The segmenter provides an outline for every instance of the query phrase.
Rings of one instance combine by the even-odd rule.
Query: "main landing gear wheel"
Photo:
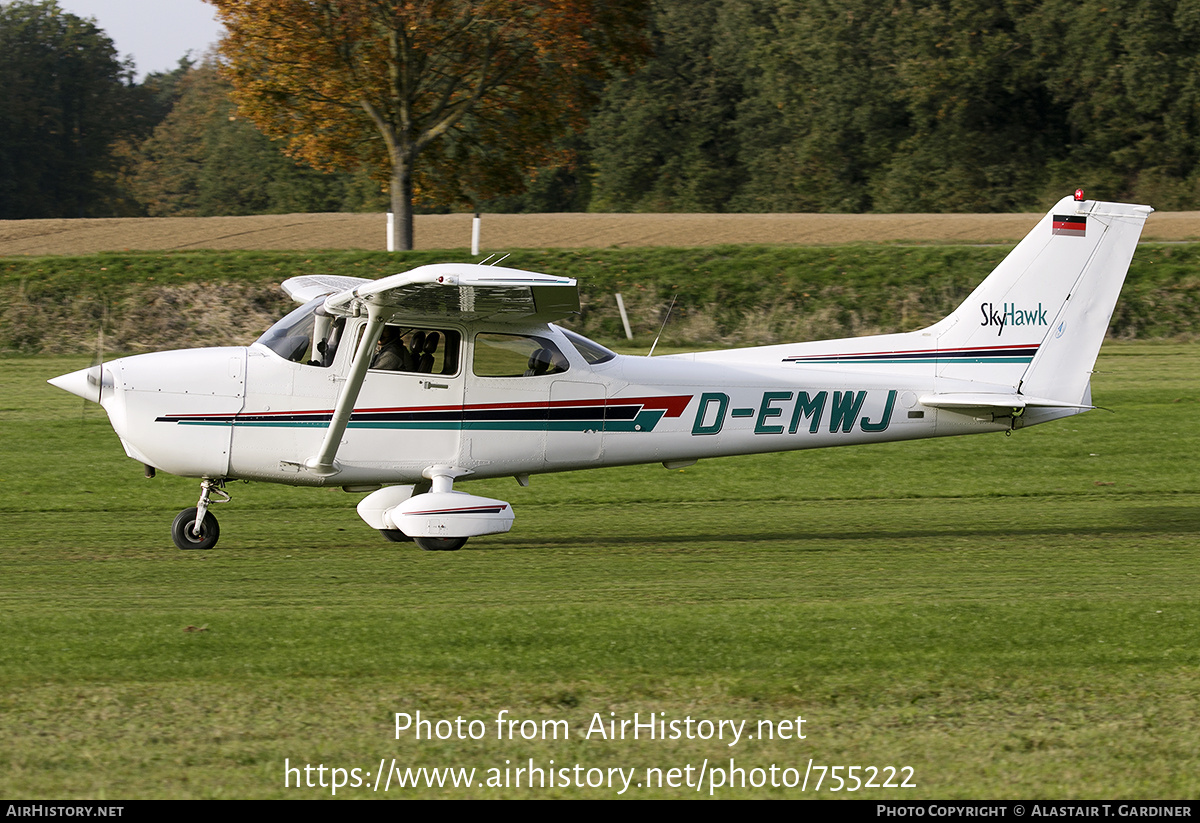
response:
[[[415,537],[413,539],[420,548],[427,551],[458,551],[467,541],[467,537],[450,538],[428,537]]]
[[[400,530],[396,529],[379,529],[380,533],[389,541],[398,543],[405,542],[411,542],[413,539]]]
[[[207,550],[213,548],[217,542],[219,535],[219,528],[218,521],[212,513],[206,512],[201,522],[200,534],[193,534],[197,515],[197,506],[181,511],[176,517],[172,526],[172,539],[177,548],[184,550]]]

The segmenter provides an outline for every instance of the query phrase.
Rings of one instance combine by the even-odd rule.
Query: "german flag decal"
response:
[[[1086,215],[1052,215],[1052,234],[1057,235],[1068,235],[1081,237],[1085,235],[1086,225]]]

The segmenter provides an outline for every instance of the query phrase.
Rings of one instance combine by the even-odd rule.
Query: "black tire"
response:
[[[177,548],[184,550],[208,550],[215,546],[219,537],[219,527],[217,519],[211,512],[206,512],[202,522],[199,536],[193,535],[192,530],[196,520],[197,508],[193,507],[182,511],[176,516],[172,526],[172,539]]]
[[[427,551],[457,551],[466,543],[468,538],[464,537],[454,538],[424,537],[415,537],[413,539],[420,548]]]
[[[389,541],[398,543],[405,542],[410,542],[414,539],[397,529],[379,529],[380,533]]]

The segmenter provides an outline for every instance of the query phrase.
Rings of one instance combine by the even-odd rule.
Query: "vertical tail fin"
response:
[[[1012,386],[1019,394],[1083,405],[1091,373],[1144,222],[1153,209],[1147,206],[1091,201],[1077,201],[1069,197],[1061,200],[952,314],[929,330],[938,337],[938,379],[980,380],[979,363],[988,363],[987,382]]]

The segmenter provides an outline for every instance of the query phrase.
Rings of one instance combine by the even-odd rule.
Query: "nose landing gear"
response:
[[[213,548],[217,542],[219,535],[219,525],[215,516],[208,511],[209,503],[221,503],[230,501],[230,495],[223,490],[225,480],[204,479],[201,484],[201,495],[197,506],[183,510],[176,517],[172,525],[172,539],[177,548],[184,550],[207,550]],[[213,501],[210,496],[214,493],[221,496]]]

